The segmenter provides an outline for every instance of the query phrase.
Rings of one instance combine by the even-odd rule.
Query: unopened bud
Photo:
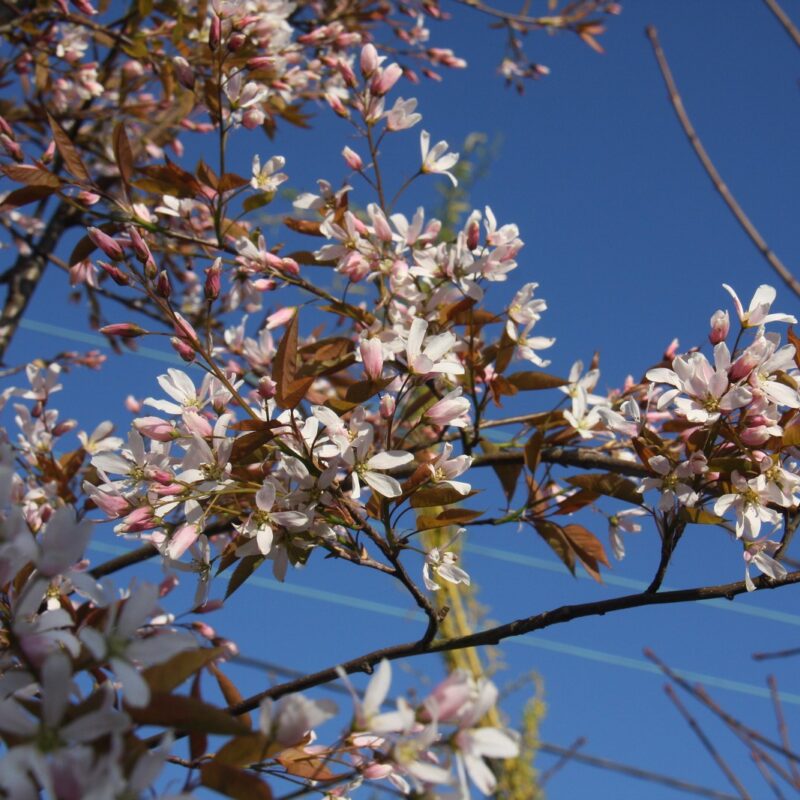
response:
[[[276,383],[268,376],[264,376],[259,381],[257,390],[260,397],[261,397],[265,400],[269,400],[275,397],[277,389]]]
[[[479,223],[475,220],[473,220],[468,227],[467,236],[467,250],[474,251],[480,245],[480,228]]]
[[[380,63],[376,48],[370,43],[362,48],[360,56],[360,67],[362,74],[365,78],[370,78],[378,68]]]
[[[128,231],[132,248],[137,258],[140,262],[144,263],[151,258],[151,253],[147,244],[136,227],[132,225],[128,227]]]
[[[134,323],[115,323],[100,328],[99,332],[108,336],[118,336],[122,338],[135,338],[146,334],[149,332]]]
[[[162,270],[157,277],[155,288],[158,295],[166,299],[167,299],[171,296],[172,290],[171,283],[167,272]]]
[[[395,401],[394,397],[388,394],[384,394],[381,398],[379,408],[381,417],[385,419],[389,419],[393,416],[395,409]]]
[[[228,40],[227,45],[228,49],[232,52],[236,52],[246,45],[247,39],[246,35],[237,32],[231,35]]]
[[[342,155],[349,168],[359,172],[363,169],[363,162],[360,156],[347,146],[342,150]]]
[[[204,289],[204,294],[207,300],[214,300],[218,298],[221,290],[221,276],[222,270],[221,263],[221,259],[217,259],[212,266],[205,270],[206,278]]]
[[[195,352],[193,348],[183,340],[173,336],[170,341],[174,349],[183,360],[189,363],[193,362],[195,359]]]
[[[116,261],[124,260],[124,252],[120,244],[114,239],[99,228],[89,227],[87,231],[90,240],[110,258]]]
[[[177,80],[186,89],[192,90],[195,82],[195,73],[186,59],[181,56],[175,56],[172,61],[173,66]]]
[[[132,413],[139,413],[142,407],[142,403],[136,398],[132,395],[129,394],[124,401],[124,405],[127,410]]]
[[[58,437],[70,432],[76,428],[78,424],[76,420],[64,420],[53,428],[52,432],[54,436]]]
[[[5,151],[11,158],[20,163],[24,162],[24,154],[19,144],[11,139],[7,134],[0,134],[0,143]]]
[[[211,20],[208,43],[209,47],[212,51],[216,51],[219,46],[221,38],[221,21],[218,16],[214,15]]]
[[[397,63],[389,65],[386,69],[378,71],[373,77],[370,86],[371,92],[377,96],[382,96],[387,94],[393,87],[397,81],[403,74],[403,70]]]
[[[130,285],[131,281],[129,276],[116,266],[104,261],[98,260],[97,264],[112,278],[117,285],[124,286]]]
[[[709,339],[712,345],[716,345],[726,339],[730,329],[730,318],[727,310],[717,310],[712,316],[710,320],[711,330],[709,334]]]

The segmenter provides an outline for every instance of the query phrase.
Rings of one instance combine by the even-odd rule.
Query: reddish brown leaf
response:
[[[230,740],[215,754],[214,762],[235,767],[243,767],[260,763],[266,759],[271,757],[280,751],[283,747],[271,741],[269,737],[261,733],[254,733],[235,737]]]
[[[133,175],[134,166],[132,149],[125,129],[124,124],[121,120],[115,127],[113,133],[113,150],[116,164],[123,182],[129,186]]]
[[[235,800],[272,800],[272,795],[270,788],[257,775],[238,768],[214,761],[203,764],[201,768],[201,784]]]
[[[319,236],[324,236],[320,229],[321,223],[317,221],[306,220],[289,217],[283,219],[284,224],[291,230],[308,235]]]
[[[540,463],[541,450],[544,442],[544,433],[541,429],[536,429],[526,443],[524,449],[524,457],[525,463],[529,470],[534,474]]]
[[[510,374],[506,377],[509,382],[518,389],[526,391],[533,390],[540,390],[560,387],[569,383],[564,379],[541,372],[531,371],[523,371]]]
[[[411,508],[422,508],[436,506],[446,506],[463,500],[478,493],[474,490],[465,496],[448,486],[436,486],[431,488],[421,489],[411,495],[410,504]]]
[[[446,510],[434,517],[428,516],[420,516],[417,520],[417,530],[420,531],[430,530],[455,525],[464,525],[479,517],[484,512],[461,508],[454,508]]]
[[[226,600],[239,588],[243,585],[253,572],[264,562],[264,556],[246,556],[239,561],[227,585],[225,595]]]
[[[168,693],[179,686],[191,676],[215,659],[220,657],[225,651],[221,648],[202,648],[195,650],[183,651],[164,662],[150,667],[143,671],[142,675],[154,693]]]
[[[55,190],[53,186],[33,185],[28,185],[12,191],[8,194],[0,205],[0,212],[8,211],[45,198],[51,195]]]
[[[235,735],[249,733],[247,726],[240,720],[221,709],[191,697],[161,693],[152,693],[149,705],[144,708],[125,707],[127,713],[137,724],[170,727],[185,731],[198,731],[207,733]]]
[[[74,144],[67,133],[56,119],[49,114],[48,119],[57,149],[63,160],[65,167],[71,175],[80,181],[91,183],[90,176]]]
[[[325,760],[315,755],[310,755],[300,748],[288,748],[277,755],[276,759],[290,774],[316,781],[327,781],[336,780],[339,776],[335,775],[326,765]]]
[[[624,477],[610,473],[587,473],[569,477],[565,480],[571,485],[603,495],[617,498],[636,505],[641,505],[643,501],[642,494],[637,491],[636,484]]]
[[[238,689],[233,683],[215,664],[211,663],[208,667],[209,671],[215,678],[222,694],[228,705],[231,706],[239,704],[243,699]],[[247,725],[251,725],[250,714],[243,714],[238,717]]]
[[[11,179],[25,184],[29,186],[46,186],[57,190],[61,185],[61,180],[53,173],[35,166],[14,164],[9,164],[2,167],[2,171]]]

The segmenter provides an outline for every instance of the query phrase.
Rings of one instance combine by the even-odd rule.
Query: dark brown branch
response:
[[[687,114],[667,60],[659,41],[655,26],[647,26],[646,34],[652,46],[660,70],[667,88],[670,100],[684,132],[711,181],[737,221],[772,268],[797,297],[800,297],[800,283],[771,249],[735,199],[711,160],[691,122]]]
[[[764,0],[765,3],[782,25],[787,33],[797,46],[800,47],[800,32],[776,0]]]
[[[229,708],[231,714],[238,715],[254,710],[266,698],[276,699],[285,695],[322,685],[337,679],[337,666],[341,667],[346,673],[369,672],[383,659],[392,660],[425,654],[444,652],[478,646],[495,645],[505,639],[591,616],[599,616],[626,609],[720,598],[731,599],[747,591],[744,581],[709,587],[699,587],[653,594],[643,593],[623,596],[603,601],[560,607],[482,631],[425,645],[418,641],[390,646],[369,652],[341,664],[274,686]],[[800,571],[796,571],[777,582],[762,576],[754,581],[757,590],[771,589],[800,582]]]
[[[787,726],[778,689],[777,681],[774,675],[771,675],[767,678],[776,718],[776,722],[783,747],[788,750],[792,750]],[[794,760],[788,759],[788,765],[792,775],[793,783],[795,788],[800,788],[800,772]]]
[[[151,545],[145,545],[143,546],[105,562],[90,570],[89,573],[93,578],[101,578],[126,568],[148,560],[158,554],[158,549]]]

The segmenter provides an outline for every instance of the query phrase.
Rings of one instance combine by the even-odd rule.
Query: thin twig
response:
[[[765,3],[782,25],[790,37],[799,48],[800,46],[800,32],[776,0],[764,0]]]
[[[770,691],[775,712],[777,725],[782,744],[787,750],[791,750],[791,745],[788,728],[783,711],[776,679],[774,675],[770,675],[767,680]],[[795,788],[800,788],[800,772],[793,760],[787,759],[789,768],[793,777]]]
[[[670,684],[666,684],[664,688],[667,695],[715,762],[743,800],[751,800],[750,795],[702,729],[697,721],[689,712],[680,700]]]
[[[651,25],[646,28],[646,34],[651,44],[660,70],[668,91],[670,100],[684,132],[717,191],[725,202],[733,215],[758,249],[773,269],[796,296],[800,298],[800,283],[771,249],[735,199],[711,160],[689,118],[658,37],[656,28]]]
[[[576,762],[619,773],[643,780],[661,784],[688,794],[693,794],[715,800],[739,800],[734,795],[701,786],[668,776],[607,759],[594,756],[579,752],[572,752],[571,760]],[[544,742],[539,744],[538,748],[540,752],[559,756],[563,756],[571,750]]]
[[[567,749],[562,749],[563,752],[558,753],[559,757],[557,761],[550,767],[539,775],[538,784],[540,788],[544,788],[547,783],[565,766],[574,759],[579,749],[583,747],[587,741],[585,737],[580,737]]]

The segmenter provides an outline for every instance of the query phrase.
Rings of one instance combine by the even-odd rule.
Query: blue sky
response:
[[[550,307],[536,331],[557,337],[550,371],[564,375],[574,359],[601,351],[601,388],[617,386],[629,372],[638,377],[676,336],[684,348],[704,343],[711,312],[730,306],[720,283],[731,283],[746,301],[762,281],[779,287],[777,310],[798,314],[798,301],[782,288],[717,196],[679,128],[644,33],[645,23],[656,25],[691,118],[723,177],[771,246],[789,266],[800,263],[800,230],[796,224],[800,129],[798,52],[764,5],[742,0],[669,3],[641,0],[610,21],[602,57],[570,36],[529,35],[528,54],[551,67],[551,76],[529,86],[523,98],[504,88],[493,70],[503,52],[499,32],[487,32],[485,19],[453,6],[457,22],[432,27],[434,44],[451,47],[471,62],[468,71],[448,71],[441,85],[402,86],[396,93],[416,97],[432,140],[447,139],[454,149],[473,130],[503,141],[489,174],[471,192],[475,208],[490,204],[500,221],[516,221],[525,244],[518,270],[496,296],[502,298],[524,281],[538,281]],[[648,645],[674,667],[704,676],[718,701],[753,727],[774,731],[770,701],[763,696],[766,674],[777,674],[790,724],[800,718],[800,689],[793,660],[753,663],[750,653],[796,646],[800,614],[791,589],[712,604],[645,609],[574,622],[504,646],[499,684],[532,669],[543,677],[548,712],[541,737],[565,747],[580,735],[588,739],[586,751],[727,790],[726,782],[669,703],[641,652]],[[304,570],[290,572],[285,587],[277,587],[267,574],[209,622],[239,643],[242,653],[310,671],[385,644],[413,639],[422,629],[404,596],[372,575],[356,575],[352,566],[314,558]],[[502,621],[551,608],[636,591],[625,581],[649,581],[658,559],[657,535],[652,529],[627,539],[629,555],[603,586],[569,576],[531,531],[511,528],[474,528],[465,558],[492,620]],[[284,128],[273,142],[252,134],[237,137],[238,168],[246,173],[253,153],[285,155],[293,188],[311,190],[318,176],[338,182],[345,175],[338,153],[349,141],[346,126],[320,111],[311,132]],[[69,375],[58,406],[88,429],[106,417],[127,424],[121,402],[126,394],[157,394],[156,377],[167,365],[148,357],[111,358],[102,373]],[[741,555],[721,531],[696,525],[685,535],[666,581],[672,588],[741,579]],[[77,344],[56,339],[52,324],[87,334],[82,314],[64,304],[64,282],[54,273],[38,295],[8,358],[11,363]],[[674,792],[571,764],[547,788],[550,800],[587,797],[670,798]],[[384,150],[396,174],[418,157],[418,128]],[[720,746],[743,777],[754,775],[748,755],[729,737],[719,737]],[[412,685],[415,673],[439,675],[437,661],[425,658],[396,669],[400,686]],[[417,203],[432,203],[433,185],[417,185],[400,209],[410,214]],[[263,689],[263,677],[253,670],[231,668],[247,693]],[[585,522],[604,538],[604,518],[587,514]],[[505,708],[513,719],[524,695],[510,695]],[[483,507],[496,508],[497,496],[491,491],[478,498]],[[158,567],[148,565],[140,574],[155,579]],[[359,186],[358,204],[372,200]],[[119,545],[109,537],[100,544],[108,550]]]

